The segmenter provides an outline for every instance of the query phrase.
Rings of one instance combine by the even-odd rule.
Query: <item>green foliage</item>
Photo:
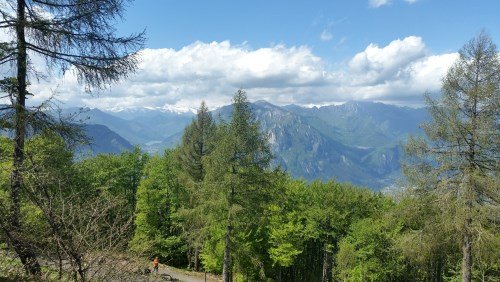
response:
[[[185,257],[182,252],[185,252],[185,245],[180,236],[181,232],[179,219],[174,216],[176,211],[180,207],[179,198],[183,192],[177,177],[178,171],[176,160],[172,151],[166,151],[163,156],[156,156],[151,158],[146,165],[144,171],[144,176],[141,180],[137,192],[137,197],[136,216],[135,223],[136,227],[134,235],[130,243],[130,248],[137,253],[151,256],[159,256],[162,261],[171,263],[175,265],[182,265],[185,261]]]
[[[53,247],[55,242],[50,242],[46,239],[51,237],[50,223],[40,205],[47,197],[42,195],[50,195],[58,193],[62,196],[67,196],[76,182],[75,172],[73,166],[73,155],[70,149],[64,140],[55,134],[47,133],[43,133],[27,140],[25,148],[25,162],[22,168],[23,174],[23,189],[21,192],[21,197],[20,214],[25,230],[30,230],[22,235],[33,247],[44,248],[47,246]],[[13,149],[11,140],[4,138],[0,146],[5,153],[3,162],[0,160],[2,195],[2,208],[10,207],[11,203],[8,199],[10,196],[10,173],[12,153]],[[60,208],[61,204],[58,199],[54,199],[51,204],[54,210]],[[2,214],[6,214],[5,210],[2,210]]]
[[[0,194],[0,199],[7,200],[7,196],[9,183],[9,174],[12,164],[12,160],[11,162],[13,152],[13,148],[11,140],[5,137],[0,136]]]
[[[261,133],[259,124],[255,121],[244,91],[239,90],[234,96],[233,113],[229,123],[220,123],[215,134],[216,145],[211,154],[207,156],[205,161],[206,173],[203,184],[208,222],[226,223],[224,224],[215,224],[226,230],[225,236],[229,236],[230,245],[225,245],[226,252],[231,252],[233,264],[227,259],[222,263],[216,262],[208,262],[203,264],[222,265],[228,270],[233,269],[239,270],[247,277],[257,279],[266,277],[267,267],[270,263],[266,250],[267,234],[265,228],[267,219],[264,217],[267,205],[273,200],[273,180],[277,174],[269,169],[270,162],[272,158],[266,136]],[[203,258],[216,256],[207,256],[207,250],[217,251],[218,247],[212,246],[203,250]],[[216,242],[223,238],[208,238],[207,242]]]
[[[86,254],[104,250],[103,244],[81,248],[78,244],[89,241],[96,242],[109,235],[106,230],[120,222],[124,225],[135,215],[135,229],[133,233],[126,230],[115,239],[127,241],[129,249],[142,256],[159,256],[162,263],[180,266],[192,265],[193,251],[199,252],[203,269],[216,273],[224,273],[243,281],[262,281],[272,279],[290,281],[453,281],[460,279],[462,229],[467,216],[474,220],[466,227],[474,231],[473,277],[493,282],[500,272],[500,239],[498,227],[498,207],[495,196],[499,190],[498,174],[495,170],[484,171],[480,169],[466,172],[467,182],[456,175],[463,163],[454,151],[442,159],[426,153],[432,146],[422,140],[412,139],[408,150],[416,153],[410,161],[422,158],[426,163],[413,162],[407,167],[413,188],[393,198],[344,183],[294,180],[279,170],[269,168],[272,158],[267,138],[260,130],[242,90],[235,94],[232,117],[228,122],[213,123],[203,103],[196,120],[186,129],[182,145],[176,150],[166,151],[164,155],[150,157],[137,149],[118,155],[100,155],[74,164],[72,152],[64,140],[53,134],[44,134],[30,139],[26,146],[26,160],[23,168],[25,188],[22,193],[21,213],[23,225],[33,233],[26,236],[35,247],[57,249],[58,244],[68,244],[76,253]],[[9,174],[12,158],[12,142],[3,136],[0,140],[0,199],[3,208],[9,205]],[[475,188],[478,196],[471,209],[466,209],[459,193],[465,184]],[[102,208],[102,213],[91,225],[97,227],[86,237],[79,237],[89,217],[85,210],[97,211]],[[71,222],[63,221],[68,216],[62,212],[69,204],[74,211]],[[443,134],[444,127],[433,133]],[[70,256],[73,266],[78,259]],[[443,110],[440,105],[433,110]]]
[[[78,163],[77,168],[80,174],[85,176],[86,180],[93,190],[97,190],[101,193],[122,197],[128,202],[129,212],[132,215],[135,209],[136,196],[136,192],[143,174],[143,169],[149,158],[147,154],[141,152],[136,146],[132,152],[124,152],[118,155],[105,154],[101,154]]]
[[[337,252],[339,241],[348,234],[351,224],[376,212],[384,206],[388,200],[367,190],[360,189],[346,184],[342,184],[331,181],[327,183],[315,182],[309,184],[299,181],[288,181],[283,187],[283,191],[276,202],[269,206],[270,218],[270,244],[269,253],[274,265],[282,269],[283,278],[290,280],[322,280],[323,268],[330,269],[326,271],[331,273],[333,255]],[[330,274],[324,279],[329,279]]]
[[[203,101],[197,113],[196,119],[184,130],[181,144],[176,152],[177,159],[182,169],[179,174],[180,180],[187,192],[181,206],[177,212],[177,216],[182,219],[183,237],[187,243],[193,256],[189,258],[189,267],[193,266],[195,270],[199,270],[199,251],[202,247],[204,234],[201,231],[206,223],[204,219],[202,207],[204,199],[202,193],[201,185],[205,175],[204,159],[211,153],[214,146],[214,136],[216,128],[211,115]]]
[[[54,265],[59,263],[63,265],[57,272],[49,267],[42,266],[42,270],[46,275],[50,273],[72,271],[84,279],[88,269],[95,266],[99,253],[111,252],[123,249],[128,240],[127,234],[130,230],[132,213],[127,211],[127,202],[124,195],[119,194],[111,195],[98,187],[89,185],[90,174],[82,174],[79,166],[73,163],[73,154],[70,146],[61,138],[55,134],[44,132],[27,140],[25,148],[25,160],[22,168],[23,182],[20,205],[20,218],[23,224],[23,229],[16,236],[22,236],[23,240],[38,252],[46,255],[43,263]],[[2,170],[0,181],[2,187],[0,211],[4,216],[10,203],[7,199],[10,190],[7,170]],[[12,151],[9,140],[0,140],[1,150],[6,152],[11,151],[0,163],[2,167],[6,166],[10,167],[10,158]],[[1,224],[3,228],[8,223],[3,216]]]
[[[307,208],[303,205],[307,202],[304,198],[306,192],[307,192],[305,183],[301,181],[288,181],[283,187],[284,193],[282,197],[278,197],[277,201],[269,206],[270,222],[269,224],[270,242],[269,254],[274,264],[284,267],[288,267],[293,265],[296,257],[302,253],[304,239],[310,238],[314,238],[315,229],[311,222],[307,220],[307,216],[302,212]]]
[[[184,130],[184,132],[178,155],[179,161],[185,173],[187,173],[192,180],[198,183],[202,181],[205,174],[205,170],[203,164],[203,158],[209,154],[214,146],[213,141],[213,137],[215,129],[215,125],[212,119],[212,117],[207,107],[203,101],[197,113],[196,119]]]
[[[337,269],[339,278],[345,281],[393,281],[403,278],[403,269],[402,256],[395,251],[393,245],[393,237],[395,232],[383,220],[374,218],[367,218],[354,223],[351,227],[349,235],[341,241],[337,258],[339,267]]]
[[[418,197],[427,197],[429,193],[437,197],[437,201],[443,202],[443,206],[450,208],[453,212],[442,213],[448,218],[428,216],[439,223],[450,222],[451,226],[445,229],[459,235],[455,242],[462,243],[462,277],[465,282],[475,279],[473,265],[475,253],[473,246],[483,234],[496,233],[488,222],[486,210],[498,210],[499,193],[500,149],[500,127],[498,115],[500,108],[500,59],[496,46],[488,35],[482,32],[470,41],[459,51],[459,57],[443,79],[441,96],[438,100],[426,95],[426,100],[431,117],[431,121],[423,126],[427,138],[410,138],[406,148],[408,159],[403,168]],[[431,239],[424,245],[432,249],[436,238],[441,238],[440,233],[441,229],[427,228],[433,224],[423,224],[419,229]]]
[[[224,222],[217,222],[212,220],[210,214],[206,214],[209,216],[203,218],[211,220],[204,226],[203,233],[205,233],[201,257],[203,264],[204,269],[210,272],[219,274],[222,272],[224,251],[225,244],[223,239],[226,231]]]
[[[447,276],[452,276],[457,270],[459,264],[460,252],[460,233],[457,233],[454,227],[453,217],[458,209],[453,200],[440,197],[434,194],[416,195],[408,194],[389,215],[401,226],[401,231],[395,241],[395,247],[399,250],[409,263],[412,269],[407,271],[419,279],[427,280],[438,279]]]

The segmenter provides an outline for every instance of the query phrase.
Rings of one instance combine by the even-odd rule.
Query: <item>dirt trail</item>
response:
[[[215,277],[207,274],[207,280],[205,280],[205,278],[204,273],[196,272],[189,272],[180,270],[169,266],[163,265],[160,264],[159,270],[159,274],[168,274],[182,282],[217,282],[220,280]]]

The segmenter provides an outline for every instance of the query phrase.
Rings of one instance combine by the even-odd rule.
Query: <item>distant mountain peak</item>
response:
[[[149,106],[137,107],[116,107],[106,108],[105,111],[112,113],[129,113],[142,114],[140,113],[148,114],[152,112],[160,112],[165,113],[182,115],[187,114],[192,114],[198,111],[194,108],[183,107],[179,107],[172,105],[166,105],[162,107],[153,107]]]
[[[284,109],[284,108],[273,104],[267,101],[263,100],[259,100],[252,103],[251,104],[255,106],[267,109],[271,109],[283,111]]]
[[[263,106],[269,106],[276,107],[276,105],[274,105],[269,102],[265,100],[258,100],[252,103],[253,104]]]
[[[295,177],[301,177],[308,180],[319,179],[325,180],[335,177],[340,181],[350,181],[359,185],[364,185],[377,189],[391,184],[400,175],[399,162],[401,155],[399,144],[406,139],[408,134],[419,134],[418,124],[424,121],[427,116],[425,109],[416,109],[365,101],[350,101],[340,105],[322,105],[310,106],[298,105],[278,106],[262,100],[249,103],[255,117],[264,132],[268,133],[272,149],[276,157],[275,162]],[[161,152],[164,148],[174,146],[180,142],[184,128],[192,122],[194,109],[185,109],[167,106],[161,107],[114,109],[115,112],[79,108],[89,116],[87,123],[104,125],[124,138],[131,143],[139,145],[145,150],[152,153]],[[214,117],[228,120],[231,116],[233,105],[227,105],[212,111]],[[98,138],[111,139],[111,145],[119,141],[117,137],[95,128],[90,128]]]
[[[197,113],[197,109],[196,108],[186,107],[177,106],[165,104],[162,108],[164,111],[168,111],[174,113],[182,114],[191,113],[195,114]]]

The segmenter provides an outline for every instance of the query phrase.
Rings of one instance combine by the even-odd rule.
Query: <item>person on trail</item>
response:
[[[153,262],[154,267],[153,269],[153,273],[158,273],[159,260],[158,257],[155,257],[154,261]]]

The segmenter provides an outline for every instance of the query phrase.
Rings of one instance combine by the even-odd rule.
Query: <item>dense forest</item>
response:
[[[0,280],[140,281],[144,269],[155,256],[164,264],[219,275],[225,281],[499,281],[500,273],[500,115],[500,59],[497,47],[485,32],[480,33],[459,50],[459,57],[442,80],[441,96],[424,95],[431,120],[421,126],[426,135],[410,137],[405,145],[405,159],[401,166],[406,176],[390,194],[335,181],[308,181],[294,179],[278,166],[274,166],[268,137],[256,120],[245,91],[237,89],[232,102],[232,111],[228,119],[211,115],[206,104],[202,102],[193,121],[184,131],[181,144],[160,154],[150,155],[137,149],[119,154],[102,154],[87,158],[79,158],[74,151],[89,141],[80,125],[53,115],[50,102],[34,107],[26,106],[26,98],[35,94],[28,92],[30,65],[28,51],[44,58],[52,70],[64,72],[72,67],[87,91],[102,89],[132,73],[137,68],[138,52],[144,41],[143,33],[122,37],[113,36],[113,20],[122,15],[123,1],[28,0],[9,2],[14,10],[2,11],[1,27],[10,29],[16,36],[16,41],[0,44],[0,64],[15,63],[15,75],[0,80],[1,97],[10,103],[0,107],[0,171]],[[54,17],[48,19],[43,11],[50,11]]]
[[[461,274],[461,248],[463,224],[458,216],[464,211],[459,195],[449,189],[418,185],[394,195],[385,195],[345,183],[329,182],[308,182],[292,179],[278,168],[270,168],[271,157],[266,135],[260,132],[258,123],[254,121],[245,93],[240,90],[234,96],[232,119],[226,122],[212,117],[205,104],[201,105],[196,118],[185,130],[181,146],[160,155],[150,156],[137,150],[116,155],[102,155],[79,161],[74,160],[71,145],[58,135],[45,131],[29,139],[26,148],[22,202],[23,237],[41,258],[39,263],[49,262],[43,270],[63,278],[66,272],[81,280],[104,276],[100,266],[104,259],[122,254],[148,258],[158,256],[161,261],[171,265],[227,275],[229,280],[242,281],[418,281],[446,281],[459,279]],[[484,202],[474,204],[473,280],[495,281],[499,274],[498,206],[485,198]],[[2,209],[8,206],[9,169],[11,165],[12,140],[1,138],[2,187]],[[489,184],[493,194],[498,192],[497,175],[485,174],[477,178],[486,190]],[[415,184],[435,182],[439,186],[452,180],[432,179],[429,171],[425,177],[416,177]],[[1,272],[15,266],[13,273],[23,274],[19,263],[6,263],[4,257]],[[9,254],[8,238],[3,237],[3,255]],[[409,164],[408,170],[416,174],[417,166]],[[410,144],[408,152],[416,148]]]

